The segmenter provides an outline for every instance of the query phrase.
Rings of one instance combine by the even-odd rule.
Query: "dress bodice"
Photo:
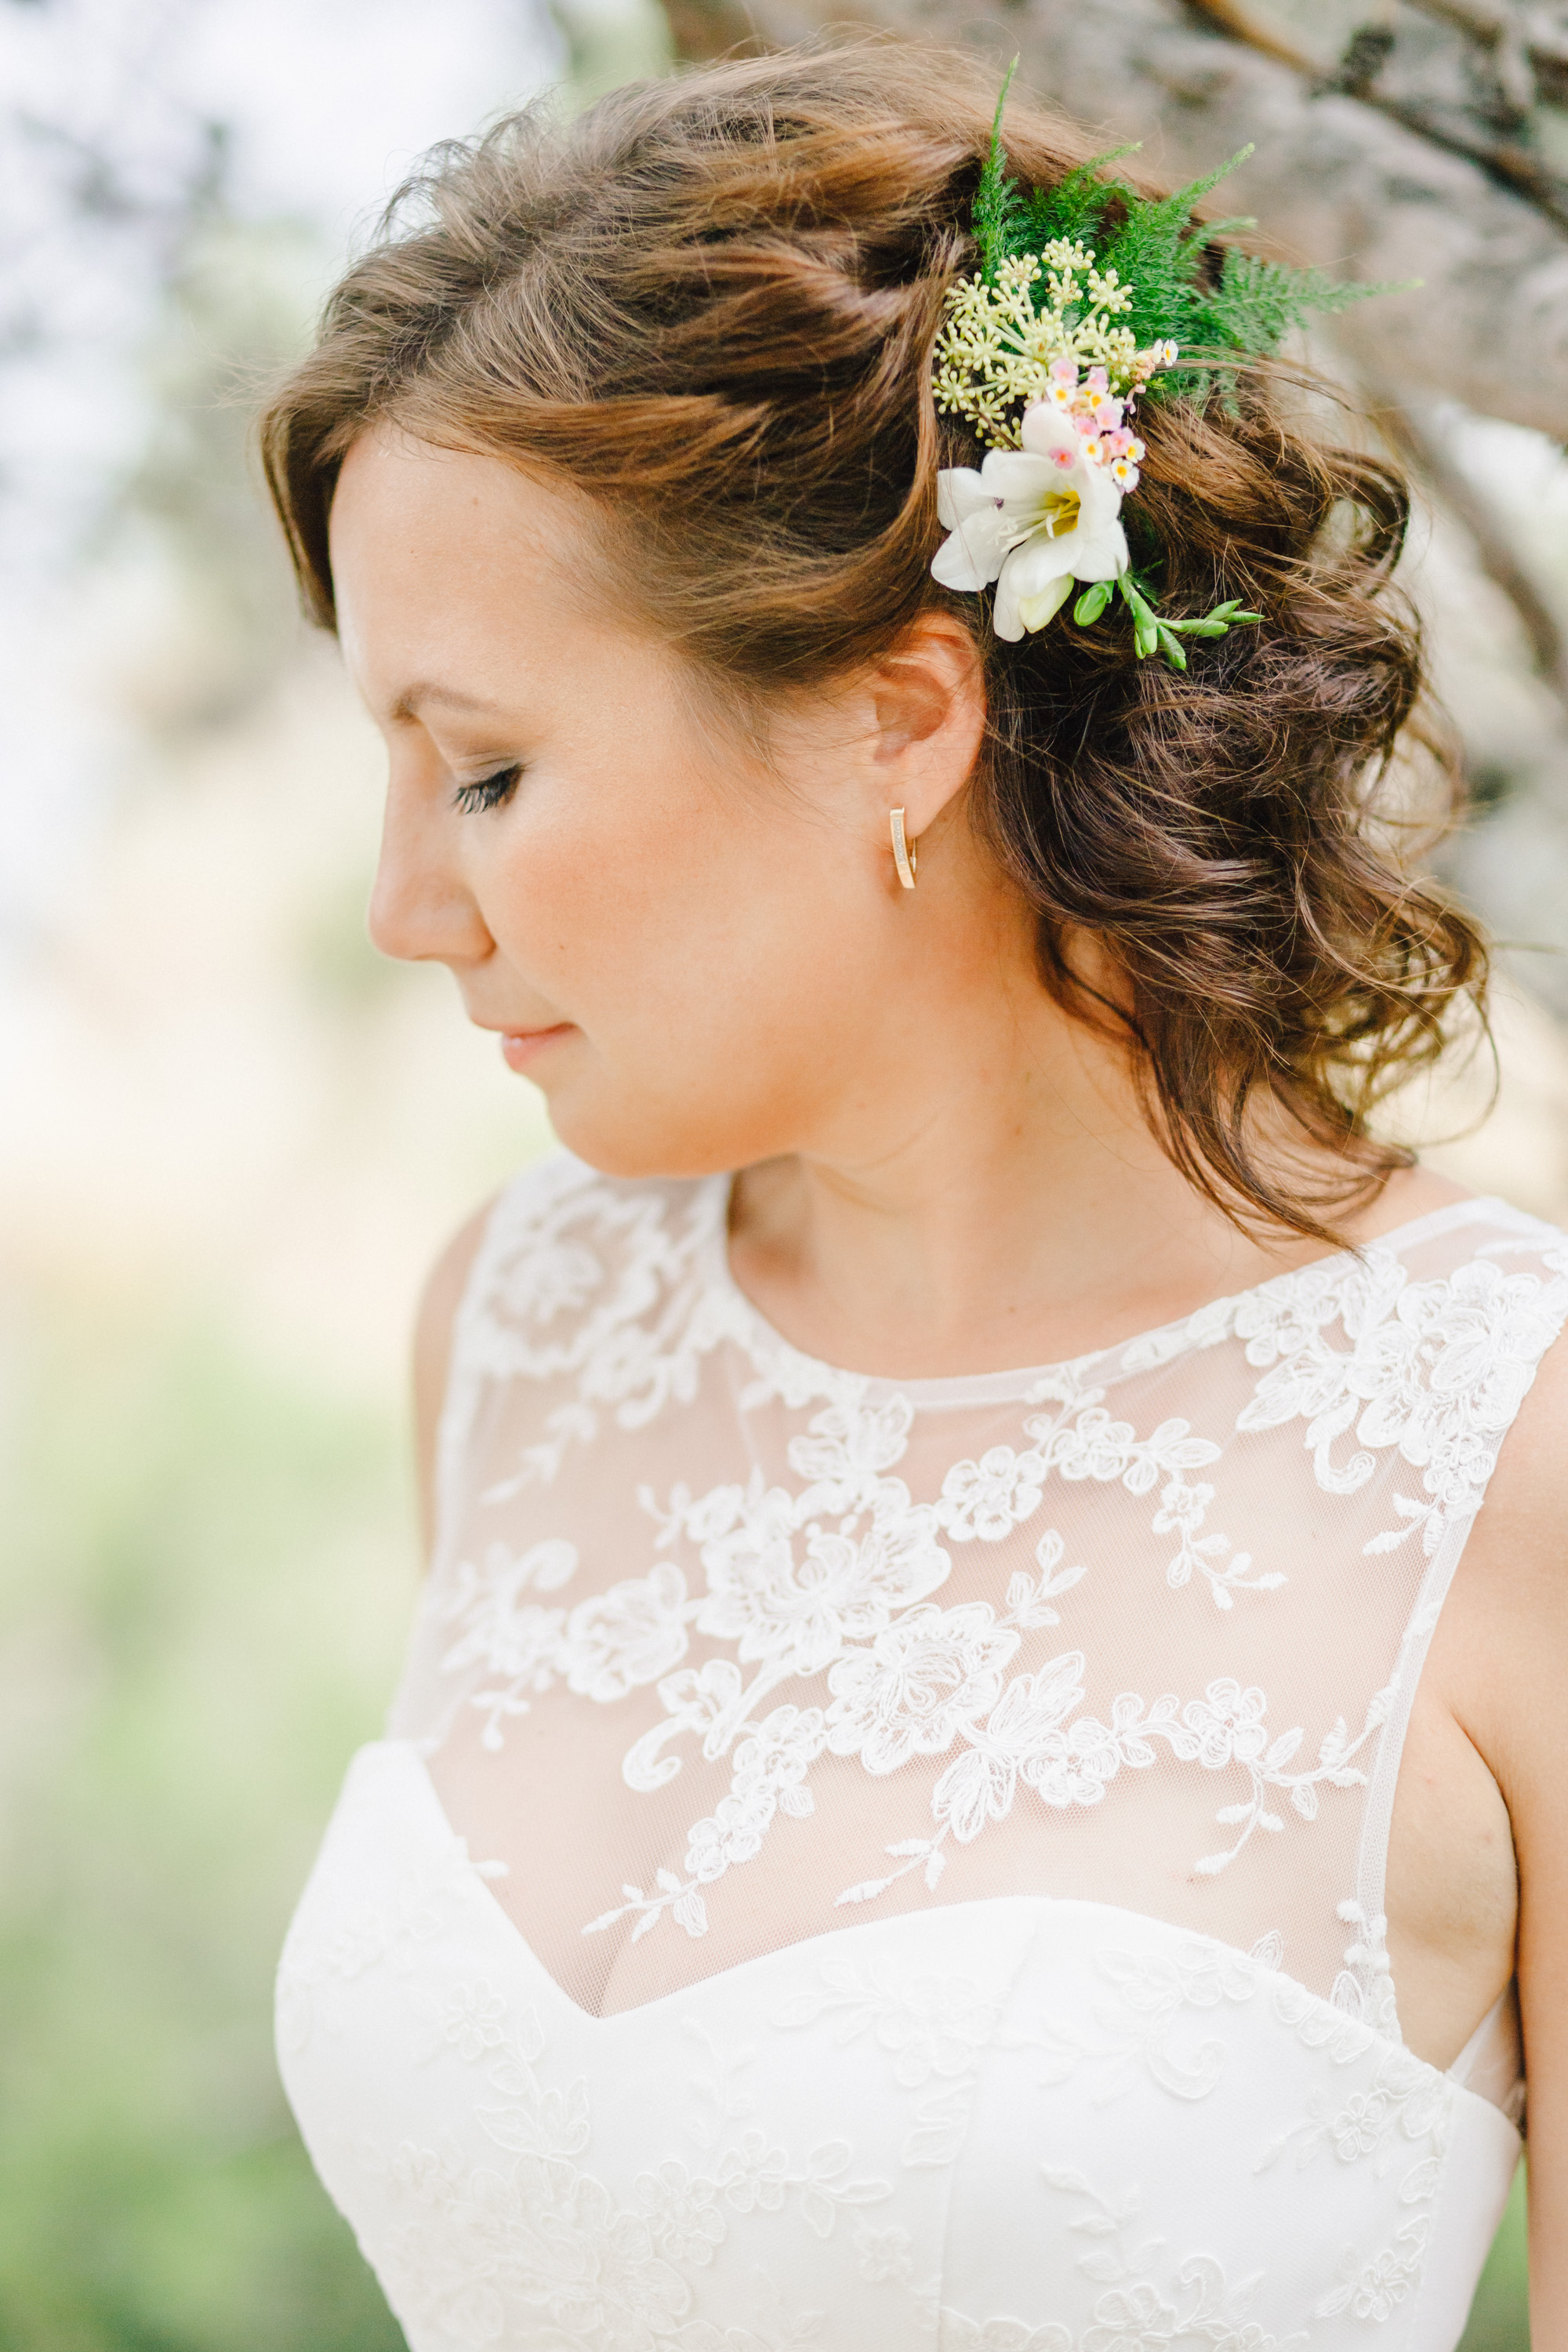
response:
[[[418,2352],[473,2345],[589,2352],[1152,2352],[1173,2345],[1249,2352],[1363,2340],[1443,2352],[1456,2341],[1518,2154],[1517,2030],[1506,2000],[1447,2074],[1404,2048],[1384,1937],[1383,1885],[1399,1750],[1426,1649],[1504,1435],[1568,1307],[1568,1244],[1499,1202],[1468,1201],[1094,1356],[1012,1374],[896,1383],[838,1371],[793,1350],[750,1307],[727,1272],[725,1182],[611,1181],[563,1155],[516,1181],[493,1212],[458,1320],[440,1446],[437,1546],[389,1738],[357,1759],[287,1944],[279,1988],[281,2063],[307,2139]]]

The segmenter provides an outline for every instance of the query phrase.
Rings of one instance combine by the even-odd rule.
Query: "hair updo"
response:
[[[329,300],[316,348],[275,394],[261,426],[266,469],[312,618],[334,625],[326,525],[337,473],[350,444],[380,419],[426,440],[561,474],[600,506],[648,621],[708,677],[753,707],[884,656],[922,611],[947,609],[973,633],[984,667],[988,734],[969,798],[973,820],[1037,912],[1042,983],[1074,1014],[1127,1037],[1153,1128],[1183,1172],[1231,1215],[1332,1239],[1332,1213],[1407,1158],[1368,1135],[1368,1115],[1394,1082],[1440,1052],[1457,1000],[1484,991],[1485,948],[1466,917],[1405,877],[1389,846],[1400,824],[1374,798],[1424,688],[1419,628],[1391,579],[1408,519],[1407,488],[1389,464],[1321,443],[1279,370],[1231,372],[1205,404],[1142,403],[1143,478],[1130,510],[1163,548],[1159,601],[1173,618],[1236,596],[1265,624],[1195,647],[1187,674],[1134,658],[1125,628],[1056,624],[1013,645],[994,637],[987,598],[952,595],[932,581],[938,468],[982,458],[965,425],[935,414],[929,371],[947,286],[976,265],[969,210],[989,142],[994,91],[970,59],[888,43],[774,54],[617,91],[567,123],[536,105],[477,141],[438,149]],[[1064,124],[1017,103],[1006,119],[1008,164],[1027,186],[1051,186],[1091,151]],[[1337,1155],[1343,1181],[1289,1173],[1259,1144],[1258,1107],[1279,1105],[1300,1143]],[[1068,961],[1073,931],[1097,933],[1122,978],[1111,1004]]]

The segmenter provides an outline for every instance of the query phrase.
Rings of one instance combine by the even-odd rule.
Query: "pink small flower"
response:
[[[1109,390],[1109,377],[1105,368],[1098,366],[1089,371],[1086,380],[1086,389],[1090,393],[1107,394]]]
[[[1109,431],[1103,436],[1110,454],[1118,457],[1126,456],[1131,447],[1133,436],[1122,427]]]
[[[1049,373],[1055,383],[1069,387],[1076,387],[1078,381],[1078,364],[1075,359],[1063,356],[1051,363]]]
[[[1070,470],[1075,461],[1075,453],[1068,447],[1058,447],[1049,452],[1052,461],[1064,470]]]

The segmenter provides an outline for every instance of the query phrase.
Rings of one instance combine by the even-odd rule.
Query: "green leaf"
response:
[[[1173,621],[1162,621],[1162,625],[1182,635],[1207,637],[1222,637],[1233,627],[1260,624],[1263,615],[1241,609],[1237,599],[1228,601],[1213,608],[1206,615]]]
[[[1152,605],[1131,572],[1125,572],[1118,575],[1116,584],[1124,601],[1132,614],[1135,623],[1152,628],[1154,622],[1154,614]]]

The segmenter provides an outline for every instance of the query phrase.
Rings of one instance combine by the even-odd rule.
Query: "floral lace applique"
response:
[[[1076,2265],[1089,2278],[1106,2286],[1093,2306],[1093,2324],[1075,2339],[1066,2327],[1036,2331],[1051,2352],[1165,2352],[1173,2343],[1205,2343],[1215,2352],[1296,2352],[1309,2341],[1304,2331],[1279,2339],[1247,2318],[1266,2275],[1261,2270],[1230,2285],[1222,2264],[1208,2255],[1190,2255],[1166,2273],[1166,2284],[1158,2287],[1152,2275],[1166,2242],[1158,2235],[1136,2243],[1132,2234],[1142,2227],[1138,2192],[1110,2198],[1098,2190],[1078,2170],[1045,2166],[1041,2172],[1051,2189],[1072,2199],[1080,2210],[1067,2221],[1068,2230],[1085,2235],[1089,2246]]]
[[[1358,2319],[1381,2324],[1391,2318],[1419,2281],[1423,2271],[1430,2227],[1428,2218],[1421,2215],[1401,2226],[1394,2243],[1368,2259],[1351,2251],[1342,2258],[1338,2286],[1314,2305],[1315,2316],[1332,2317],[1347,2312]]]
[[[472,1862],[466,1840],[449,1834],[440,1867],[404,1875],[391,1914],[377,1905],[362,1904],[339,1912],[324,1939],[309,1937],[298,1924],[290,1931],[280,1959],[277,1982],[277,2030],[279,2045],[291,2053],[303,2050],[317,2024],[336,2032],[342,2013],[342,1989],[369,1969],[386,1965],[405,1979],[414,1976],[420,1948],[445,1932],[453,1905],[471,1900],[474,1878],[494,1879],[507,1875],[507,1864],[496,1860]]]
[[[970,1979],[927,1974],[900,1985],[875,1963],[866,1973],[851,1962],[825,1961],[817,1986],[791,1999],[773,2012],[771,2022],[783,2030],[809,2026],[832,2016],[835,2042],[843,2047],[868,2032],[893,2057],[892,2077],[900,2089],[922,2091],[900,2147],[901,2162],[910,2168],[948,2165],[959,2155],[969,2123],[980,2055],[997,2037],[1001,2012]]]
[[[1395,2042],[1401,2039],[1389,1957],[1386,1946],[1387,1917],[1382,1913],[1369,1918],[1363,1906],[1352,1898],[1337,1906],[1337,1916],[1357,1932],[1344,1952],[1344,1968],[1336,1979],[1330,1997],[1332,2005]]]
[[[1214,2012],[1227,2004],[1249,2003],[1258,1989],[1258,1971],[1251,1962],[1224,1947],[1194,1939],[1184,1942],[1170,1957],[1109,1948],[1096,1955],[1096,1970],[1115,1996],[1097,2007],[1097,2021],[1108,2039],[1097,2044],[1081,2043],[1081,2054],[1100,2077],[1094,2104],[1102,2105],[1123,2096],[1141,2070],[1163,2089],[1184,2100],[1209,2097],[1221,2080],[1226,2055],[1226,2042],[1211,2034],[1193,2044],[1189,2037],[1177,2041],[1184,2011]],[[1056,2079],[1066,2080],[1069,2070],[1064,2063]]]
[[[673,1560],[564,1611],[530,1597],[571,1579],[576,1554],[559,1538],[460,1572],[437,1606],[463,1630],[442,1661],[448,1671],[479,1663],[504,1681],[474,1693],[490,1747],[500,1744],[502,1721],[556,1679],[604,1704],[654,1682],[668,1716],[627,1751],[623,1776],[633,1790],[658,1790],[681,1768],[670,1744],[693,1736],[709,1761],[734,1750],[731,1789],[712,1815],[691,1824],[683,1875],[667,1868],[587,1926],[596,1933],[634,1914],[638,1936],[668,1912],[692,1936],[707,1931],[704,1888],[758,1853],[776,1813],[810,1813],[809,1769],[824,1752],[857,1757],[874,1776],[960,1748],[932,1793],[933,1835],[898,1842],[886,1850],[899,1868],[843,1890],[841,1904],[871,1900],[916,1868],[934,1888],[950,1836],[965,1844],[1010,1811],[1020,1781],[1049,1809],[1097,1804],[1121,1769],[1148,1769],[1157,1750],[1212,1771],[1240,1766],[1251,1784],[1247,1800],[1220,1808],[1217,1821],[1237,1832],[1227,1849],[1196,1860],[1201,1874],[1221,1871],[1256,1833],[1282,1827],[1267,1797],[1277,1789],[1310,1821],[1322,1786],[1352,1787],[1364,1777],[1353,1759],[1383,1720],[1388,1694],[1381,1694],[1353,1742],[1342,1721],[1323,1738],[1315,1767],[1289,1770],[1304,1732],[1268,1735],[1265,1693],[1221,1676],[1198,1699],[1117,1697],[1109,1725],[1082,1713],[1084,1655],[1073,1650],[1010,1680],[1005,1671],[1026,1635],[1061,1622],[1055,1602],[1083,1578],[1054,1528],[1037,1538],[1037,1576],[1015,1571],[1002,1615],[983,1601],[945,1609],[927,1599],[951,1570],[936,1531],[997,1527],[1004,1511],[1033,1510],[1034,1479],[1057,1466],[1063,1475],[1152,1483],[1188,1445],[1184,1423],[1168,1423],[1146,1445],[1089,1407],[1073,1422],[1034,1423],[1040,1454],[967,1465],[942,1507],[917,1505],[891,1469],[906,1448],[911,1407],[898,1398],[883,1407],[828,1407],[790,1447],[791,1464],[808,1483],[796,1496],[753,1480],[694,1497],[679,1487],[662,1510],[647,1496],[666,1545],[682,1537],[698,1543],[709,1590],[694,1596]],[[827,1671],[827,1706],[756,1710],[785,1683]],[[689,1647],[689,1630],[735,1643],[737,1656],[672,1673]],[[793,1538],[805,1527],[805,1557],[797,1561]]]
[[[1429,2206],[1438,2190],[1453,2121],[1455,2093],[1450,2078],[1398,2045],[1388,2032],[1331,2004],[1323,2004],[1288,1981],[1275,1986],[1274,2011],[1310,2050],[1322,2053],[1336,2068],[1361,2070],[1342,2093],[1324,2086],[1310,2094],[1306,2113],[1277,2136],[1255,2160],[1254,2172],[1268,2171],[1293,2148],[1295,2170],[1304,2171],[1328,2151],[1341,2166],[1365,2165],[1377,2180],[1399,2165],[1398,2199],[1401,2207]],[[1385,2321],[1420,2275],[1427,2242],[1430,2213],[1418,2213],[1400,2228],[1395,2244],[1370,2257],[1347,2252],[1340,2267],[1340,2284],[1314,2306],[1318,2315],[1332,2317],[1349,2310],[1358,2318]],[[1381,1951],[1383,1921],[1366,1922],[1356,1905],[1346,1904],[1340,1910]]]
[[[1072,2332],[1058,2323],[1046,2323],[1037,2327],[1015,2317],[996,2316],[980,2322],[949,2305],[938,2303],[930,2306],[924,2315],[923,2326],[937,2333],[941,2352],[1072,2352]]]
[[[1474,1513],[1496,1465],[1497,1449],[1568,1308],[1568,1279],[1505,1273],[1479,1255],[1444,1278],[1414,1282],[1394,1253],[1373,1244],[1360,1260],[1327,1262],[1267,1284],[1235,1305],[1233,1325],[1252,1366],[1267,1368],[1237,1423],[1241,1431],[1260,1431],[1302,1417],[1319,1485],[1331,1494],[1352,1494],[1373,1475],[1376,1451],[1393,1447],[1424,1475],[1425,1500],[1396,1494],[1394,1506],[1405,1525],[1373,1537],[1363,1548],[1370,1554],[1396,1549],[1420,1528],[1426,1554],[1436,1553],[1449,1525]],[[1337,1463],[1332,1449],[1349,1433],[1361,1449]],[[1326,1334],[1340,1325],[1351,1345],[1336,1349]]]
[[[899,2225],[879,2229],[862,2222],[853,2235],[859,2275],[869,2284],[907,2284],[912,2279],[914,2265],[914,2242],[910,2231]]]
[[[454,1987],[445,2006],[445,2044],[482,2071],[503,2104],[473,2110],[488,2136],[516,2158],[509,2172],[466,2165],[449,2134],[434,2148],[405,2142],[388,2154],[362,2146],[361,2162],[441,2215],[438,2230],[417,2224],[395,2230],[374,2257],[395,2301],[467,2344],[488,2344],[506,2332],[509,2302],[546,2316],[556,2327],[615,2347],[712,2347],[723,2352],[749,2340],[773,2352],[814,2340],[817,2315],[808,2315],[784,2333],[750,2337],[690,2317],[702,2273],[739,2224],[794,2212],[818,2239],[831,2238],[841,2220],[891,2196],[889,2181],[855,2172],[849,2142],[826,2138],[796,2162],[765,2130],[752,2126],[731,2137],[701,2172],[670,2157],[637,2175],[632,2202],[619,2203],[603,2181],[574,2164],[591,2137],[586,2084],[552,2085],[539,2076],[546,2040],[531,2007],[510,2032],[502,2023],[506,2004],[482,1983]],[[854,2240],[862,2265],[875,2257],[896,2269],[898,2230],[878,2233],[861,2223]]]
[[[1194,1436],[1186,1420],[1169,1417],[1146,1440],[1138,1439],[1132,1423],[1114,1420],[1100,1402],[1105,1391],[1081,1388],[1076,1376],[1063,1384],[1062,1412],[1054,1419],[1043,1415],[1026,1421],[1025,1429],[1034,1438],[1042,1482],[1053,1468],[1066,1480],[1120,1484],[1131,1495],[1142,1496],[1160,1487],[1160,1504],[1150,1523],[1154,1534],[1177,1534],[1178,1549],[1166,1567],[1167,1583],[1175,1591],[1186,1586],[1196,1570],[1206,1580],[1215,1606],[1229,1610],[1237,1590],[1274,1591],[1288,1580],[1278,1571],[1250,1577],[1251,1554],[1234,1553],[1230,1538],[1221,1534],[1199,1537],[1216,1489],[1207,1483],[1189,1484],[1184,1473],[1216,1462],[1223,1449],[1212,1440]],[[1035,1393],[1051,1385],[1042,1381]]]
[[[735,1330],[736,1318],[710,1287],[694,1301],[691,1271],[723,1219],[723,1197],[713,1187],[695,1188],[679,1216],[658,1193],[597,1183],[565,1161],[498,1205],[476,1268],[475,1302],[461,1322],[450,1405],[443,1430],[443,1465],[454,1465],[469,1431],[477,1391],[483,1381],[574,1379],[575,1395],[544,1416],[542,1436],[525,1448],[517,1472],[489,1489],[486,1500],[502,1501],[529,1484],[552,1482],[570,1444],[593,1443],[607,1407],[621,1428],[642,1427],[670,1402],[690,1402],[702,1356]]]
[[[1453,2085],[1443,2074],[1397,2046],[1377,2040],[1377,2066],[1359,2087],[1334,2097],[1322,2089],[1310,2095],[1307,2114],[1280,2133],[1255,2161],[1254,2171],[1267,2170],[1293,2147],[1295,2168],[1304,2170],[1329,2148],[1341,2164],[1369,2162],[1375,2177],[1382,2179],[1395,2161],[1424,2150],[1401,2176],[1401,2202],[1420,2203],[1436,2193],[1451,2120]]]

